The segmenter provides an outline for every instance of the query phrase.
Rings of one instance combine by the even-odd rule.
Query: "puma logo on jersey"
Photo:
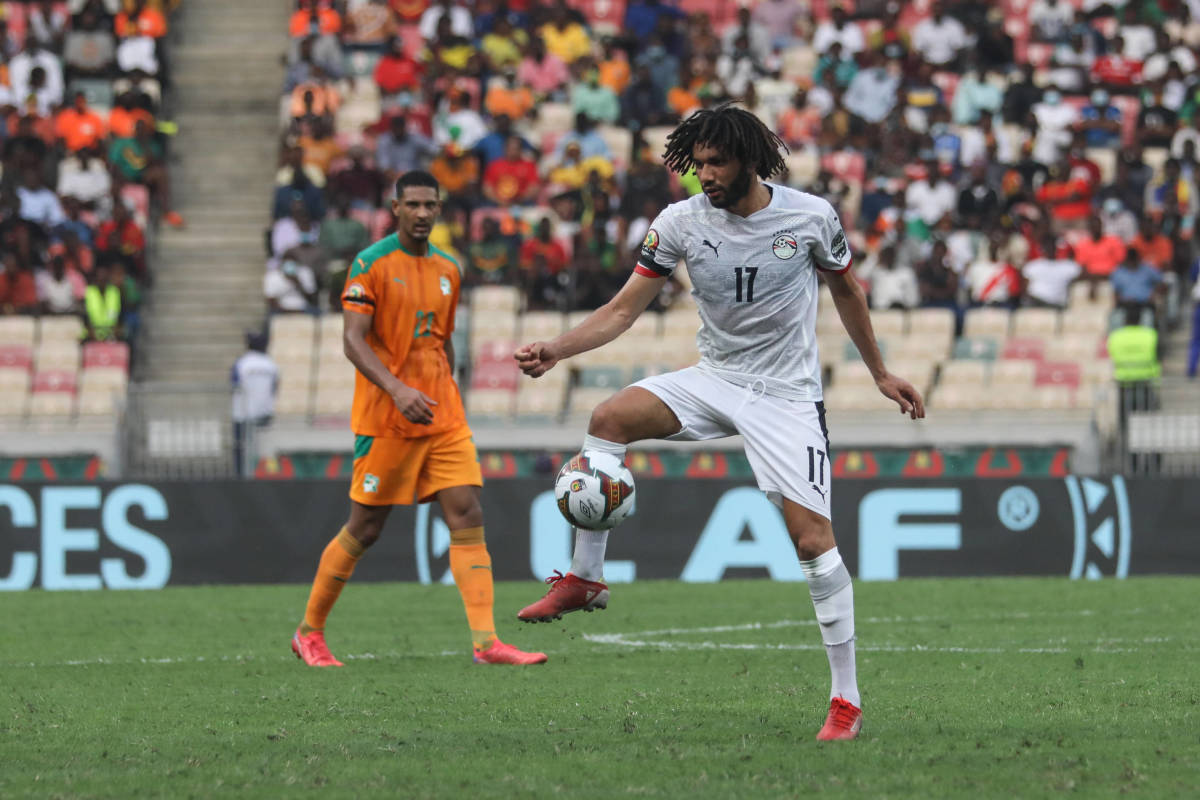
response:
[[[702,244],[712,249],[714,253],[714,256],[719,258],[719,254],[718,250],[723,242],[718,242],[715,246],[706,239],[702,240]]]
[[[826,492],[819,487],[815,484],[811,484],[811,488],[821,496],[823,500],[827,500]]]

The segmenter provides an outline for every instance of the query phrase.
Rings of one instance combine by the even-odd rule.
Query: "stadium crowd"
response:
[[[4,169],[0,186],[0,315],[79,316],[86,339],[132,341],[138,329],[138,308],[153,279],[146,240],[161,219],[177,227],[184,222],[170,207],[170,189],[165,160],[169,124],[158,120],[167,76],[168,17],[178,3],[159,0],[40,0],[0,3],[0,142]],[[5,366],[31,365],[22,345],[6,350]]]
[[[856,271],[875,308],[966,307],[1067,306],[1071,283],[1109,284],[1118,304],[1139,304],[1160,323],[1181,318],[1195,252],[1200,96],[1196,68],[1200,44],[1200,2],[1041,0],[830,3],[766,0],[744,6],[724,0],[550,0],[485,0],[465,6],[453,0],[298,0],[291,22],[281,154],[265,287],[271,309],[336,309],[349,257],[388,228],[389,185],[407,169],[428,168],[444,186],[445,214],[432,239],[461,260],[467,283],[519,286],[527,309],[593,309],[623,283],[651,219],[664,204],[699,191],[694,175],[678,179],[658,162],[669,127],[696,108],[737,99],[779,131],[791,150],[782,181],[827,197],[839,208],[856,254]]]

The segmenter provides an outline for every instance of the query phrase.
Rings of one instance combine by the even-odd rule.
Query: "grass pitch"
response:
[[[1194,796],[1200,785],[1200,684],[1196,679],[1200,580],[1148,579],[1092,583],[1021,579],[856,583],[860,679],[866,712],[864,732],[855,743],[819,744],[813,740],[827,706],[828,669],[805,586],[746,580],[699,586],[655,581],[614,587],[610,610],[548,625],[519,625],[514,612],[542,591],[535,582],[498,586],[497,607],[502,639],[552,656],[544,667],[509,668],[472,665],[461,606],[453,587],[352,583],[330,620],[328,640],[347,668],[319,671],[300,666],[287,647],[308,591],[304,586],[176,588],[154,593],[26,593],[4,595],[0,631],[0,797],[552,797],[805,797],[820,793],[870,797],[1040,797],[1072,791],[1081,796]]]

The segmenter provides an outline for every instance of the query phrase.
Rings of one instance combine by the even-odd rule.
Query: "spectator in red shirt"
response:
[[[1117,35],[1110,40],[1105,55],[1097,58],[1091,69],[1092,80],[1112,92],[1128,94],[1134,85],[1141,81],[1142,62],[1123,56],[1125,46],[1123,36]]]
[[[1132,239],[1129,246],[1138,252],[1141,261],[1149,264],[1160,272],[1165,272],[1171,268],[1174,252],[1173,244],[1170,238],[1160,232],[1156,223],[1150,217],[1143,217],[1140,223],[1138,235]]]
[[[145,278],[146,269],[145,258],[145,235],[123,202],[114,202],[112,218],[101,225],[97,234],[95,243],[97,252],[123,260],[131,270],[141,278]]]
[[[1124,259],[1126,247],[1120,238],[1113,234],[1103,235],[1102,219],[1094,214],[1088,221],[1088,236],[1077,241],[1074,246],[1074,260],[1083,267],[1086,277],[1094,281],[1107,278]]]
[[[3,269],[0,273],[0,313],[7,314],[38,313],[39,303],[35,278],[32,268],[26,263],[20,262],[16,253],[11,250],[3,253]]]
[[[1051,168],[1049,179],[1037,191],[1035,196],[1038,202],[1049,207],[1052,218],[1062,227],[1072,227],[1083,222],[1091,213],[1091,203],[1092,187],[1087,180],[1080,177],[1073,177],[1069,161],[1065,160]]]
[[[523,270],[530,271],[534,269],[536,258],[541,257],[545,261],[545,269],[552,275],[556,275],[567,266],[567,252],[561,243],[552,237],[551,223],[549,217],[542,217],[535,229],[535,235],[522,244],[520,252],[520,265]]]
[[[483,180],[483,193],[491,201],[501,206],[529,204],[535,201],[539,188],[539,181],[536,164],[524,155],[522,141],[519,135],[511,134],[505,143],[505,151],[502,157],[491,162],[486,169]]]
[[[424,66],[406,53],[404,40],[399,36],[392,38],[388,52],[379,60],[374,73],[374,79],[383,94],[388,95],[406,91],[416,91],[419,87],[424,70]]]

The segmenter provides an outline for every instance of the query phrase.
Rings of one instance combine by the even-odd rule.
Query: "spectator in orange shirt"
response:
[[[129,138],[134,135],[137,123],[141,121],[153,128],[155,124],[154,116],[143,106],[149,99],[131,90],[117,97],[108,119],[108,130],[114,138]]]
[[[510,119],[520,119],[524,117],[532,110],[534,103],[533,93],[528,87],[518,84],[515,74],[511,71],[505,73],[505,81],[503,85],[493,81],[487,90],[484,103],[485,109],[492,117],[504,116]]]
[[[296,86],[292,93],[291,112],[293,119],[311,124],[314,119],[325,117],[332,118],[340,106],[340,95],[334,87],[323,83],[324,71],[316,65],[313,80]]]
[[[610,89],[619,95],[625,90],[631,79],[631,70],[626,51],[617,45],[617,40],[612,37],[606,37],[603,41],[603,58],[599,64],[600,84]]]
[[[290,36],[297,38],[309,35],[337,35],[341,30],[342,26],[341,19],[337,12],[327,4],[319,3],[315,0],[297,0],[297,9],[290,18],[289,29]]]
[[[1174,252],[1173,244],[1170,238],[1160,232],[1156,223],[1150,217],[1144,217],[1140,222],[1138,235],[1131,240],[1130,247],[1138,252],[1141,261],[1148,264],[1161,272],[1166,272],[1171,268]]]
[[[333,127],[325,118],[314,123],[311,132],[298,137],[297,143],[304,153],[303,163],[315,165],[325,177],[329,175],[331,165],[336,158],[343,154],[343,150],[336,140],[333,135]]]
[[[444,146],[442,151],[433,161],[430,166],[430,172],[439,182],[447,194],[449,202],[468,210],[472,209],[476,204],[479,179],[479,168],[477,158],[457,144],[452,142]]]
[[[1088,221],[1088,236],[1077,241],[1073,248],[1075,261],[1083,267],[1086,277],[1092,280],[1106,279],[1124,259],[1126,247],[1119,237],[1112,234],[1104,235],[1101,217],[1093,215]]]
[[[114,27],[115,35],[120,38],[140,36],[158,39],[166,35],[167,31],[167,22],[161,11],[147,6],[145,0],[132,0],[128,11],[122,11],[116,17]]]
[[[819,110],[808,103],[808,90],[801,86],[795,93],[791,105],[780,114],[776,125],[779,135],[789,147],[794,147],[815,144],[820,133],[822,116]]]
[[[107,133],[107,126],[101,116],[87,106],[86,95],[81,91],[74,94],[72,106],[60,111],[55,121],[55,133],[58,139],[62,141],[67,151],[73,153],[83,149],[97,146]]]
[[[501,206],[532,203],[536,198],[540,187],[536,165],[533,160],[524,156],[522,139],[519,135],[513,134],[506,140],[504,156],[491,162],[486,169],[483,180],[483,193],[491,201]]]

